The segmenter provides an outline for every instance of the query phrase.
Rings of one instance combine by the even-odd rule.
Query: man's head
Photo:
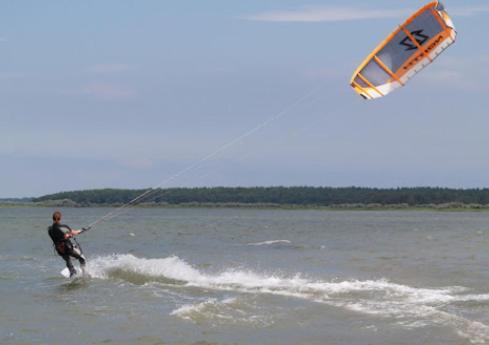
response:
[[[53,222],[57,223],[61,221],[62,216],[61,212],[57,211],[55,211],[52,216]]]

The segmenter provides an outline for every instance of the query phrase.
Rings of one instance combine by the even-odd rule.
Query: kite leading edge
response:
[[[415,75],[432,62],[447,48],[454,43],[457,35],[452,21],[441,2],[433,1],[426,5],[411,16],[382,42],[360,65],[352,76],[350,84],[356,92],[366,99],[373,99],[383,97],[399,87],[403,86]]]

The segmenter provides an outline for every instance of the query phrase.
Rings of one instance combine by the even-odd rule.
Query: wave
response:
[[[269,240],[271,241],[266,241],[254,243],[249,243],[246,245],[253,246],[259,246],[272,245],[283,244],[287,245],[291,244],[291,241],[287,240]]]
[[[273,318],[263,313],[257,313],[256,306],[252,306],[248,304],[240,298],[227,298],[220,300],[214,298],[210,298],[202,302],[190,304],[185,304],[173,311],[171,315],[181,318],[181,319],[193,322],[197,324],[206,324],[212,326],[222,325],[245,324],[258,327],[267,327],[273,324]]]
[[[139,258],[129,254],[120,255],[115,254],[110,256],[98,257],[90,261],[89,265],[87,265],[87,271],[91,277],[100,279],[117,278],[136,284],[141,284],[153,282],[166,283],[173,285],[180,285],[188,283],[189,277],[198,277],[201,273],[177,257],[171,257],[160,259],[151,259]]]
[[[250,294],[268,294],[299,298],[348,310],[354,312],[392,319],[401,326],[414,328],[432,325],[451,327],[456,333],[474,343],[489,343],[489,326],[477,321],[472,321],[444,310],[447,305],[458,303],[489,303],[489,294],[470,294],[467,288],[462,287],[420,288],[394,283],[385,279],[360,281],[354,280],[335,282],[307,279],[300,275],[288,276],[273,274],[261,274],[245,270],[228,270],[214,274],[206,274],[193,267],[183,260],[175,256],[159,259],[151,259],[139,258],[129,254],[97,258],[91,261],[87,271],[93,277],[103,279],[122,279],[135,284],[155,283],[171,285],[177,287],[192,287]],[[208,300],[203,302],[181,306],[172,314],[185,319],[192,319],[196,322],[212,315],[216,318],[222,320],[232,313],[231,300]]]

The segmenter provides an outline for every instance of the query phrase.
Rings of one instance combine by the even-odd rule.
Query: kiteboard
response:
[[[76,274],[70,277],[70,272],[68,268],[66,266],[60,273],[63,277],[67,279],[72,279],[70,280],[86,277],[88,277],[88,274],[83,272],[81,269],[77,268],[75,268]]]

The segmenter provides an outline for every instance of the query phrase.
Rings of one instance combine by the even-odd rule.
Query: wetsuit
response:
[[[76,258],[80,263],[82,270],[85,266],[86,260],[82,253],[81,249],[78,245],[74,245],[69,239],[65,239],[65,234],[71,231],[71,227],[61,224],[55,223],[48,228],[48,233],[52,240],[54,245],[57,252],[65,261],[68,268],[70,272],[70,277],[77,273],[71,261],[71,257]]]

